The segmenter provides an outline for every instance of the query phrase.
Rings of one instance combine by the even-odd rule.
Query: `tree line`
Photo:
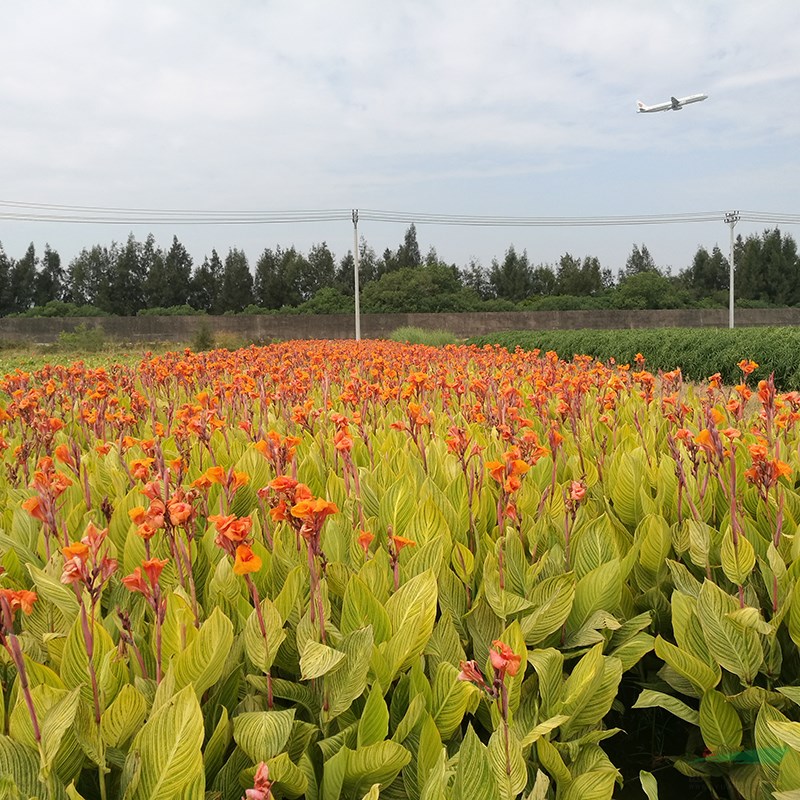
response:
[[[129,315],[170,310],[174,313],[268,313],[280,310],[315,313],[335,313],[353,310],[354,258],[352,250],[338,261],[325,242],[313,245],[306,254],[293,247],[265,248],[252,268],[243,250],[231,248],[223,259],[214,249],[197,264],[176,236],[166,251],[157,245],[153,234],[139,242],[132,233],[124,244],[98,245],[83,249],[65,268],[57,251],[46,244],[40,257],[32,243],[19,260],[8,256],[0,243],[0,314],[103,314]],[[656,264],[645,244],[634,244],[623,268],[615,275],[594,256],[578,257],[566,252],[555,265],[532,263],[527,253],[509,246],[502,259],[494,258],[488,267],[474,260],[460,267],[441,260],[433,246],[423,258],[413,223],[396,249],[387,248],[379,257],[363,238],[359,245],[359,279],[363,312],[388,312],[595,308],[669,308],[728,305],[729,262],[719,248],[699,247],[690,265],[676,275]],[[783,306],[800,304],[800,261],[794,239],[776,228],[735,240],[736,296],[739,305]]]

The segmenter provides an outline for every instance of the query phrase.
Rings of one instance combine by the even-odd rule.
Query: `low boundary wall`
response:
[[[81,324],[101,327],[109,337],[126,342],[189,342],[204,325],[212,334],[228,334],[250,341],[268,341],[272,339],[337,339],[354,338],[354,316],[347,314],[325,315],[281,315],[204,316],[163,316],[70,318],[0,318],[0,340],[52,343],[61,331],[71,331]],[[413,326],[428,329],[444,329],[461,338],[510,330],[601,329],[680,327],[728,327],[727,309],[669,309],[665,310],[552,311],[380,314],[362,314],[361,319],[362,338],[385,338],[400,326]],[[800,325],[800,308],[736,310],[736,327]]]

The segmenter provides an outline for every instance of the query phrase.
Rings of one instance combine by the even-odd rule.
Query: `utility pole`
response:
[[[359,273],[359,252],[358,229],[358,209],[352,209],[352,219],[354,227],[354,287],[355,309],[355,337],[356,341],[360,341],[361,337],[360,322],[360,296]]]
[[[740,215],[738,211],[725,212],[724,222],[730,226],[729,280],[729,328],[734,329],[734,274],[735,270],[734,255],[734,246],[735,242],[734,235],[734,228],[736,224],[740,219]]]

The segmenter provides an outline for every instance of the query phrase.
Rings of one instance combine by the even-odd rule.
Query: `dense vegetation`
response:
[[[739,375],[736,364],[744,357],[760,364],[754,377],[765,380],[773,373],[775,384],[784,390],[800,390],[800,330],[794,327],[772,328],[700,329],[671,329],[522,331],[504,332],[471,338],[468,343],[484,346],[497,344],[509,349],[538,350],[542,353],[553,351],[562,359],[570,359],[575,355],[587,355],[604,362],[634,365],[638,354],[646,353],[649,370],[667,372],[679,368],[686,379],[699,381],[718,373],[727,384],[737,383]]]
[[[169,353],[134,364],[47,366],[36,372],[15,371],[0,381],[0,677],[0,796],[12,800],[201,800],[300,798],[314,800],[609,800],[622,783],[639,797],[792,798],[800,778],[799,394],[778,395],[770,381],[753,381],[754,363],[741,359],[737,386],[685,384],[677,371],[657,377],[640,359],[628,367],[485,346],[429,348],[386,342],[290,342],[238,352]]]
[[[140,243],[132,234],[124,244],[98,245],[82,250],[65,268],[58,253],[47,245],[39,258],[33,243],[21,259],[10,258],[0,246],[0,314],[59,316],[98,314],[175,313],[330,313],[353,312],[353,252],[337,260],[325,242],[312,246],[307,255],[292,247],[265,248],[252,267],[243,251],[233,247],[223,259],[215,249],[198,264],[176,237],[167,251],[160,249],[152,235]],[[698,249],[690,265],[675,275],[656,264],[645,245],[634,245],[624,266],[617,270],[602,266],[596,257],[564,254],[556,265],[534,264],[526,253],[509,246],[502,259],[493,259],[488,268],[475,261],[459,266],[442,261],[433,247],[423,258],[413,224],[396,250],[386,249],[380,258],[363,238],[360,247],[361,310],[365,312],[424,312],[539,309],[543,310],[717,307],[728,305],[728,262],[718,247]],[[736,293],[739,306],[796,305],[800,300],[800,260],[794,240],[776,229],[736,240]]]

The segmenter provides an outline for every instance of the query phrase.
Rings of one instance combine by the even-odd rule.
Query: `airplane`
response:
[[[704,94],[697,94],[682,98],[671,97],[670,102],[661,103],[649,106],[639,101],[637,103],[638,113],[644,113],[657,112],[661,111],[672,110],[676,111],[680,110],[686,105],[707,99],[708,95]]]

